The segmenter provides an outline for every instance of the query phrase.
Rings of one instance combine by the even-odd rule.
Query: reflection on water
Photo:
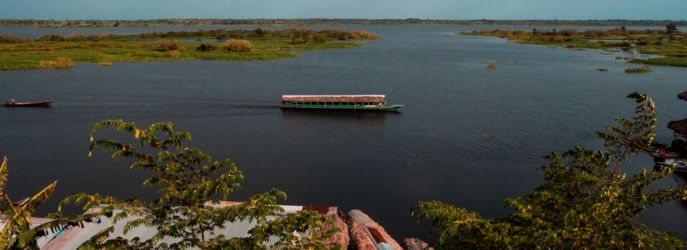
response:
[[[282,117],[285,123],[307,126],[309,124],[316,124],[319,126],[325,125],[329,123],[354,123],[355,125],[368,126],[378,126],[383,124],[387,116],[399,116],[403,114],[400,112],[371,112],[349,111],[337,111],[315,110],[294,110],[282,109]]]

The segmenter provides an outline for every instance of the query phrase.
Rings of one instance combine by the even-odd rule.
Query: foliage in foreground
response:
[[[56,219],[32,227],[30,219],[39,206],[43,204],[53,193],[57,185],[57,180],[51,183],[35,194],[29,197],[16,201],[11,200],[5,189],[9,178],[8,165],[8,158],[4,156],[0,165],[0,218],[5,223],[0,231],[0,249],[38,249],[37,243],[37,239],[48,234],[49,230],[53,232],[79,225],[84,222],[88,222],[97,221],[94,215],[88,213],[76,216]]]
[[[506,205],[516,210],[512,215],[499,218],[484,218],[473,212],[438,201],[419,202],[413,211],[419,219],[429,219],[432,225],[431,232],[438,234],[437,246],[444,248],[483,249],[520,249],[559,248],[584,249],[683,248],[685,243],[669,233],[653,229],[636,221],[637,217],[650,206],[676,200],[687,199],[687,190],[665,189],[650,189],[653,183],[673,173],[673,168],[664,168],[659,171],[645,171],[628,177],[621,173],[621,165],[654,140],[656,125],[655,103],[644,94],[633,93],[628,96],[638,103],[633,120],[617,119],[619,127],[610,127],[606,133],[597,133],[604,142],[604,150],[595,150],[578,147],[561,154],[553,153],[546,157],[549,163],[538,168],[545,173],[545,183],[526,196],[506,200]]]
[[[322,240],[334,232],[323,230],[323,226],[330,221],[325,217],[313,212],[301,212],[278,216],[285,211],[276,204],[278,200],[286,198],[286,193],[275,189],[252,197],[246,202],[231,206],[218,206],[218,201],[211,199],[218,198],[226,200],[230,194],[241,187],[239,182],[245,178],[234,162],[229,159],[215,160],[209,155],[197,148],[186,147],[184,143],[192,138],[188,132],[175,132],[171,123],[155,123],[143,129],[139,128],[133,123],[128,123],[121,120],[105,120],[97,123],[91,128],[89,154],[98,147],[114,151],[112,158],[130,158],[135,161],[129,167],[134,170],[146,170],[152,176],[143,182],[144,187],[156,187],[158,196],[151,202],[134,198],[126,200],[98,194],[78,194],[65,198],[59,208],[67,204],[82,204],[85,211],[97,211],[101,214],[108,215],[115,221],[125,220],[124,234],[140,226],[157,228],[157,232],[151,239],[142,239],[108,238],[113,229],[111,227],[96,235],[81,247],[86,249],[123,248],[146,249],[152,248],[173,249],[193,247],[203,249],[255,249],[266,248],[266,242],[271,237],[277,239],[276,247],[297,249],[314,247],[319,248],[325,247]],[[225,227],[226,223],[242,220],[254,221],[256,225],[249,231],[250,237],[226,239],[223,235],[211,234],[215,229]],[[104,128],[111,128],[127,135],[133,143],[125,143],[115,139],[94,139],[94,134]],[[176,239],[171,242],[162,239]]]

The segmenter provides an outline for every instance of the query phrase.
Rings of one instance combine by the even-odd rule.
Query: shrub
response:
[[[256,28],[253,32],[255,36],[256,37],[260,38],[264,38],[265,36],[265,31],[260,28]]]
[[[172,51],[168,51],[169,56],[172,57],[176,58],[180,56],[181,56],[181,52],[178,50],[170,50]]]
[[[560,34],[564,36],[569,36],[574,35],[578,33],[576,29],[565,29],[560,31]]]
[[[5,43],[22,43],[26,41],[25,39],[17,37],[12,36],[8,36],[0,35],[0,44]]]
[[[86,35],[83,33],[72,33],[64,37],[67,39],[65,40],[81,41],[86,39]]]
[[[196,49],[196,51],[201,52],[206,52],[211,51],[216,49],[216,46],[209,44],[200,44]]]
[[[44,35],[35,40],[38,41],[63,41],[65,40],[64,37],[57,35]]]
[[[42,68],[46,68],[63,69],[71,68],[74,66],[74,62],[69,58],[65,57],[58,57],[54,60],[43,60],[39,62],[40,67]]]
[[[251,43],[250,42],[246,40],[236,39],[229,39],[223,44],[223,48],[229,51],[234,52],[248,52],[252,51],[253,47]]]
[[[185,49],[184,45],[180,43],[173,40],[164,40],[162,41],[161,41],[158,47],[161,51],[182,51]]]

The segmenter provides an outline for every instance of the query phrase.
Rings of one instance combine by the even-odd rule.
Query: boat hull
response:
[[[280,108],[290,110],[306,110],[341,111],[345,111],[368,112],[396,112],[404,105],[364,105],[302,105],[298,105],[294,104],[292,105],[282,105]]]
[[[15,103],[5,102],[3,105],[3,106],[8,107],[51,107],[52,105],[52,101],[43,101],[39,102],[13,102]]]

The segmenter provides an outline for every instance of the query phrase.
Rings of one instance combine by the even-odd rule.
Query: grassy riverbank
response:
[[[149,33],[133,35],[92,35],[74,34],[66,36],[49,35],[41,37],[33,41],[10,37],[0,37],[0,70],[16,70],[50,68],[70,68],[68,67],[55,67],[55,61],[62,62],[68,60],[75,63],[86,62],[108,65],[119,62],[131,62],[191,60],[243,61],[256,60],[271,60],[289,58],[300,56],[295,51],[351,48],[363,46],[359,41],[379,39],[374,34],[363,31],[350,31],[328,30],[319,31],[303,30],[266,31],[258,30],[217,30],[186,32]],[[249,41],[250,50],[240,52],[232,51],[225,43],[229,39]],[[203,49],[198,49],[203,45]]]
[[[653,58],[632,58],[627,62],[640,64],[687,67],[687,36],[677,31],[670,32],[661,30],[628,30],[621,28],[610,30],[589,30],[585,31],[569,30],[561,30],[541,31],[533,30],[530,32],[518,30],[479,30],[471,32],[463,32],[458,34],[465,35],[475,35],[505,38],[511,41],[526,44],[562,46],[569,48],[588,48],[608,50],[608,51],[619,50],[627,51],[634,50],[642,54],[657,55],[661,57]]]

